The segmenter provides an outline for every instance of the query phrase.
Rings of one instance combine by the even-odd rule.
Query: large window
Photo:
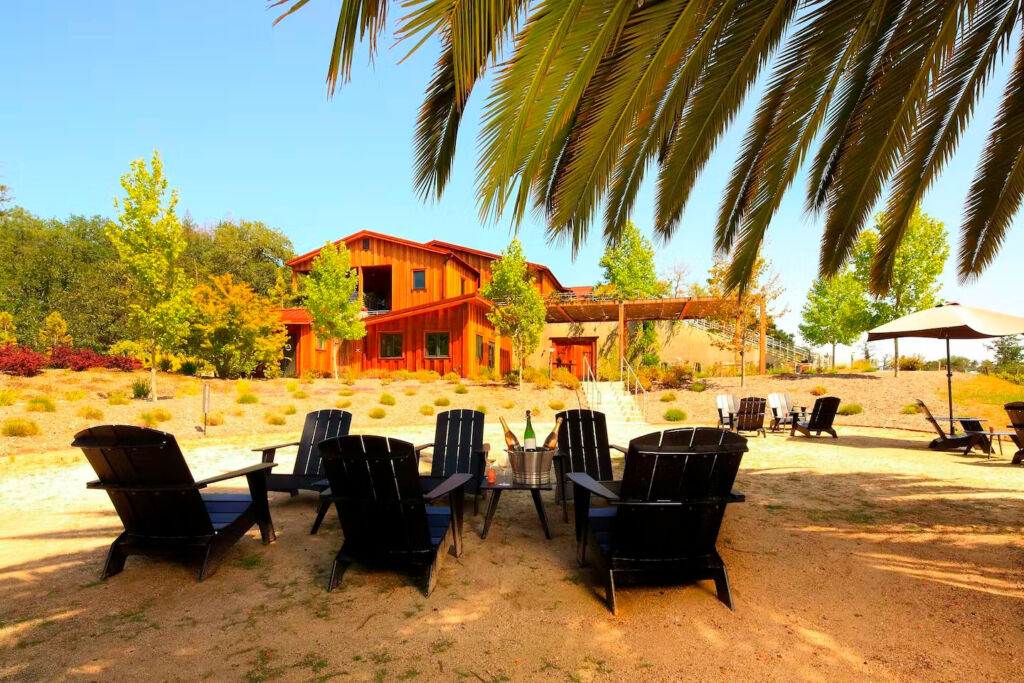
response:
[[[426,290],[426,270],[412,270],[413,282],[413,290]]]
[[[476,358],[478,362],[482,363],[484,359],[484,341],[482,335],[476,335]]]
[[[488,342],[488,367],[493,370],[495,366],[495,342]]]
[[[429,358],[445,358],[449,357],[449,333],[445,332],[430,332],[426,334],[426,356]]]
[[[402,351],[402,334],[380,334],[380,358],[401,358],[403,354]]]

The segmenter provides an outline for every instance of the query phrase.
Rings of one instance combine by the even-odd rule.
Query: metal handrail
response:
[[[626,358],[620,356],[620,379],[623,383],[623,388],[629,396],[639,395],[641,415],[646,419],[646,408],[647,390],[643,387],[637,374],[633,369]],[[635,392],[632,388],[631,387],[635,388]]]
[[[814,364],[820,364],[820,356],[809,347],[792,344],[778,339],[770,335],[765,335],[766,351],[788,362],[804,362],[809,361]],[[712,333],[731,338],[733,331],[716,322],[703,319],[691,319],[686,321],[689,325]],[[759,333],[747,330],[744,335],[744,341],[747,345],[754,346],[759,344],[760,338]]]
[[[596,376],[586,356],[583,356],[584,370],[584,393],[588,401],[588,406],[592,409],[596,407],[600,408],[601,399],[600,391],[596,385]]]

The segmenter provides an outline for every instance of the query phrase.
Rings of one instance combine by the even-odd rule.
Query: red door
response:
[[[571,338],[555,338],[551,339],[553,352],[551,362],[551,369],[562,368],[567,369],[580,379],[584,379],[588,362],[592,371],[596,372],[595,364],[596,350],[596,337],[575,337]]]

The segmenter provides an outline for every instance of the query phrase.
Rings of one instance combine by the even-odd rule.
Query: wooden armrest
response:
[[[423,444],[415,447],[415,452],[418,456],[423,450],[430,448],[432,449],[434,447],[434,443],[426,443],[428,444]]]
[[[745,502],[746,500],[745,494],[735,491],[731,491],[730,496],[733,502]]]
[[[271,451],[282,448],[293,446],[298,446],[302,442],[297,441],[285,443],[269,446],[257,448],[253,448],[252,451],[257,452],[262,452]]]
[[[573,472],[566,475],[569,480],[575,485],[584,488],[592,493],[608,500],[618,500],[619,496],[595,480],[589,474]]]
[[[612,449],[616,450],[624,454],[628,453],[627,452],[627,448],[625,448],[619,445],[613,444],[609,444],[609,448]]]
[[[98,480],[87,482],[87,488],[99,490],[129,492],[176,492],[192,490],[197,490],[202,487],[201,482],[165,485],[163,484],[141,485],[132,485],[106,484]]]
[[[472,480],[472,475],[468,473],[457,473],[447,478],[431,491],[423,495],[425,500],[431,501],[441,497],[464,486]]]
[[[260,463],[237,470],[207,478],[196,482],[196,486],[201,488],[213,483],[225,480],[249,475],[261,471],[267,471],[277,466],[275,463]]]

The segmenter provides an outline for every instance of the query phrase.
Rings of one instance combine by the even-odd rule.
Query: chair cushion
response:
[[[598,544],[602,551],[607,551],[610,545],[611,527],[612,518],[616,515],[617,509],[613,507],[595,507],[588,510],[589,523],[590,529],[594,534]]]
[[[228,526],[248,510],[252,502],[251,496],[246,494],[214,493],[204,492],[200,494],[215,531],[219,531]]]
[[[449,507],[435,506],[427,506],[426,511],[432,546],[438,546],[443,539],[451,522],[451,511]]]

